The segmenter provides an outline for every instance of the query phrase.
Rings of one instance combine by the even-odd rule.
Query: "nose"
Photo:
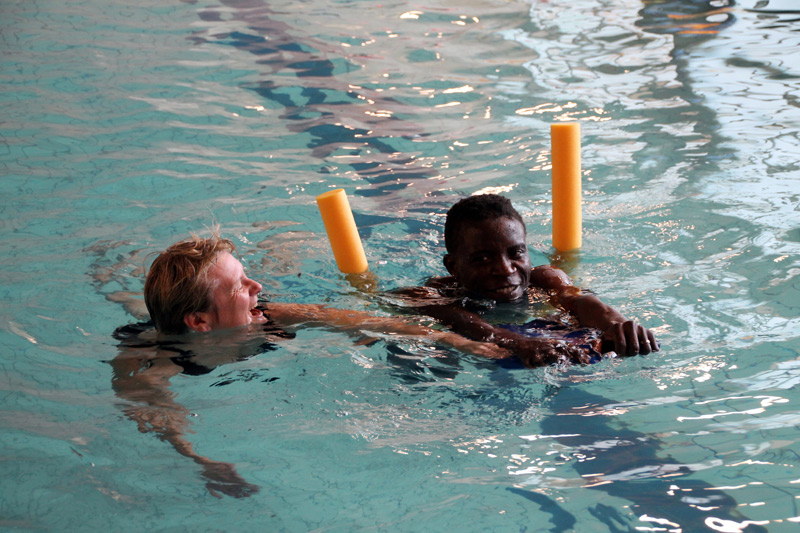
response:
[[[506,276],[512,274],[514,270],[512,261],[508,257],[500,256],[493,264],[492,273],[498,275],[502,275]]]
[[[261,292],[262,290],[262,285],[256,281],[249,279],[248,280],[250,283],[250,293],[253,294],[257,294]]]

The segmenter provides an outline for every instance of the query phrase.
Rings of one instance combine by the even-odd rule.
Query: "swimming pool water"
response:
[[[798,410],[800,311],[798,201],[800,106],[800,19],[793,3],[768,0],[509,2],[270,2],[245,0],[122,3],[87,1],[4,2],[1,9],[0,240],[0,347],[0,528],[11,531],[226,530],[313,531],[793,531],[800,520]],[[463,195],[491,191],[510,195],[527,222],[533,262],[557,261],[605,300],[655,330],[664,348],[660,354],[571,369],[510,370],[451,350],[399,338],[366,345],[341,333],[312,329],[245,360],[223,361],[208,374],[170,378],[170,407],[150,412],[156,424],[166,412],[177,413],[187,440],[199,454],[230,465],[260,491],[242,499],[209,493],[200,467],[125,415],[136,403],[114,391],[112,361],[120,355],[113,329],[137,320],[137,309],[119,304],[122,293],[139,293],[149,254],[217,222],[237,244],[251,276],[263,282],[271,298],[386,312],[336,272],[314,196],[338,186],[347,190],[380,289],[408,286],[443,272],[441,231],[446,208]],[[585,197],[584,247],[577,258],[553,257],[549,232],[549,123],[581,120]]]

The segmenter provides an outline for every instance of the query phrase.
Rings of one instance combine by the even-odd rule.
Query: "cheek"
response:
[[[456,272],[456,277],[461,280],[465,281],[470,280],[474,280],[477,278],[481,277],[481,268],[476,266],[462,263],[459,267]]]
[[[527,284],[530,278],[531,269],[529,261],[522,260],[514,262],[514,267],[517,273],[523,280]]]
[[[488,277],[479,269],[474,268],[467,271],[462,279],[462,284],[468,287],[480,287]]]

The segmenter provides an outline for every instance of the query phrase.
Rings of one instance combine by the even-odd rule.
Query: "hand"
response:
[[[436,339],[440,342],[445,343],[460,351],[483,357],[494,359],[501,359],[511,357],[513,354],[508,350],[493,343],[476,341],[467,338],[455,333],[449,332],[436,332]]]
[[[627,321],[615,323],[604,332],[602,338],[604,346],[609,345],[620,356],[625,356],[646,355],[650,353],[659,351],[659,346],[654,335],[651,331],[639,324],[634,320],[627,320]]]
[[[528,367],[537,367],[555,363],[589,364],[591,360],[590,355],[584,350],[579,347],[569,344],[561,340],[540,338],[526,338],[521,340],[517,341],[514,351],[518,358]]]
[[[207,479],[206,486],[210,493],[215,497],[220,498],[219,492],[236,498],[242,498],[251,496],[259,491],[259,487],[255,485],[248,483],[236,472],[234,466],[228,463],[207,460],[202,462],[204,467],[202,475]]]

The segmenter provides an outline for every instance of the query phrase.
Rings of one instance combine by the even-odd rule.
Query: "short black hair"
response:
[[[506,217],[516,220],[525,228],[524,222],[518,211],[514,208],[509,199],[496,194],[482,194],[461,199],[450,208],[447,213],[444,232],[446,249],[448,253],[453,253],[457,245],[459,236],[466,224]]]

